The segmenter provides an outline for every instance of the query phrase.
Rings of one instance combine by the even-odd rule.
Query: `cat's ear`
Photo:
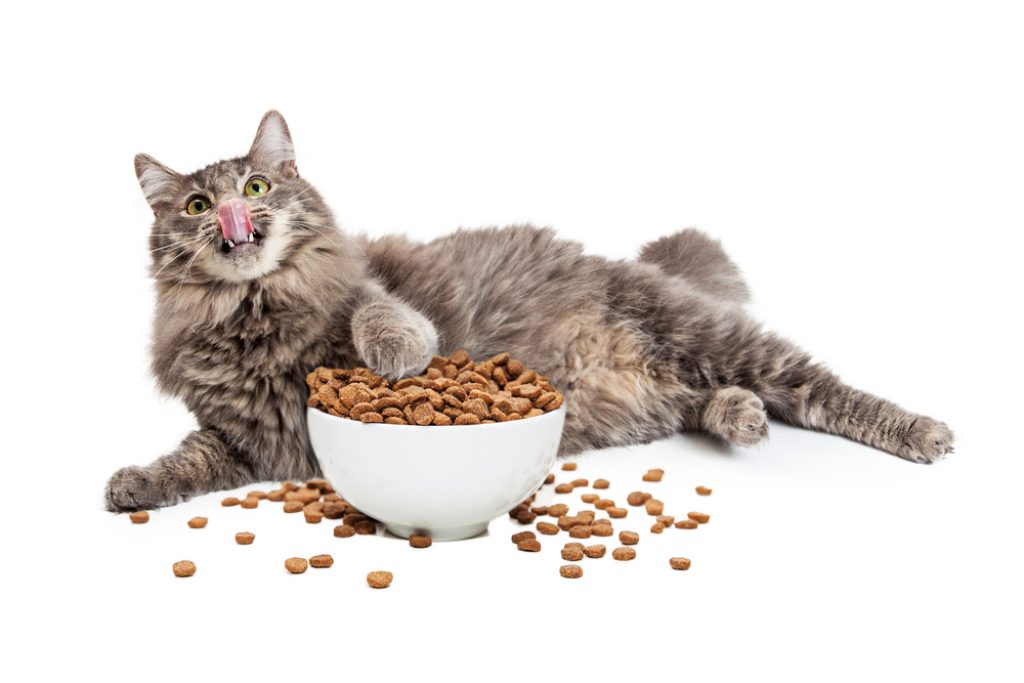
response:
[[[142,190],[150,206],[156,211],[158,207],[173,202],[180,175],[146,154],[137,154],[134,160],[135,171]]]
[[[278,171],[288,177],[294,177],[298,175],[293,144],[288,127],[282,115],[275,110],[270,110],[263,117],[250,150],[249,156],[257,166]]]

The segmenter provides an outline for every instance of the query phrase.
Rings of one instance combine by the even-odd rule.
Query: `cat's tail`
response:
[[[749,291],[737,267],[727,256],[719,243],[694,228],[689,228],[643,245],[638,257],[639,261],[656,265],[669,275],[684,278],[693,286],[705,293],[719,299],[739,304],[749,301]]]

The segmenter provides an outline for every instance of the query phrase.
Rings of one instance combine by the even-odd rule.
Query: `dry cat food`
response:
[[[632,506],[639,506],[643,504],[653,496],[649,493],[638,491],[633,491],[627,497],[627,503]]]
[[[300,574],[305,572],[308,566],[307,560],[303,558],[293,557],[287,559],[284,564],[286,569],[293,574]]]
[[[130,521],[134,524],[143,524],[149,522],[149,513],[144,510],[130,513],[129,516]]]
[[[238,532],[235,536],[236,543],[240,545],[248,545],[252,544],[255,538],[254,534],[250,532]]]
[[[606,547],[602,544],[595,544],[584,548],[584,552],[586,557],[595,559],[603,557],[606,553]]]
[[[595,480],[593,484],[593,488],[598,489],[605,489],[609,488],[610,482],[606,479],[600,478]]]
[[[711,495],[713,489],[702,486],[697,486],[695,490],[698,495],[706,496]]]
[[[689,512],[687,514],[688,518],[701,524],[709,522],[710,517],[708,514],[700,512]]]
[[[562,464],[561,469],[564,471],[573,471],[577,469],[577,462],[566,462]]]
[[[246,509],[253,509],[257,508],[259,503],[259,499],[251,497],[246,497],[239,502],[239,506]]]
[[[562,559],[569,561],[579,561],[585,556],[585,549],[578,547],[567,547],[562,548],[561,555]]]
[[[332,556],[328,554],[315,555],[309,559],[309,565],[315,568],[328,568],[332,566],[334,562]]]
[[[635,559],[636,555],[635,549],[631,547],[620,547],[613,550],[612,555],[613,559],[621,561],[627,561]]]
[[[354,536],[356,533],[355,529],[353,526],[346,524],[335,526],[334,531],[334,536],[341,538],[346,538]]]
[[[583,569],[577,565],[564,565],[560,567],[560,575],[565,578],[569,578],[573,579],[582,577],[583,573]]]
[[[175,576],[180,577],[191,577],[196,571],[196,565],[190,561],[184,560],[173,563],[172,570]]]
[[[226,497],[221,501],[221,505],[226,507],[231,506],[235,506],[239,505],[241,501],[236,497]]]
[[[526,552],[539,552],[541,549],[541,544],[534,538],[527,538],[519,542],[518,542],[516,546],[518,550]]]
[[[639,533],[632,531],[622,531],[619,535],[620,542],[624,545],[636,545],[639,541]]]
[[[542,415],[562,407],[564,400],[563,394],[551,385],[549,377],[541,375],[505,353],[474,363],[463,349],[447,357],[434,356],[423,374],[391,382],[365,368],[346,370],[319,367],[305,378],[310,391],[308,405],[329,414],[369,423],[384,423],[400,425],[441,426],[503,422]]]
[[[387,588],[392,583],[393,575],[390,571],[372,571],[367,574],[366,579],[369,586],[376,589],[380,589]]]
[[[535,539],[536,535],[531,531],[523,531],[512,535],[511,540],[514,544],[518,544],[525,540],[530,539]]]
[[[190,528],[198,529],[203,528],[208,524],[208,518],[199,516],[190,519],[187,523]]]
[[[559,533],[559,527],[555,524],[547,522],[541,521],[536,524],[536,528],[539,533],[546,535],[555,535]]]
[[[699,526],[697,522],[691,519],[684,519],[686,520],[681,520],[675,523],[674,526],[681,529],[695,529]]]
[[[414,548],[426,548],[432,546],[432,540],[430,536],[426,535],[410,535],[408,539],[410,546]]]
[[[677,570],[686,570],[690,568],[691,562],[689,559],[681,557],[674,557],[669,560],[671,568]]]
[[[642,480],[646,482],[660,482],[662,479],[665,470],[659,469],[650,469],[643,475]]]

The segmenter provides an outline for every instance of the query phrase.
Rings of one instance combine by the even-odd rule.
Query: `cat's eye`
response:
[[[194,196],[187,202],[186,211],[189,215],[199,215],[209,210],[211,205],[208,199],[202,196]]]
[[[265,194],[270,188],[269,182],[261,177],[254,177],[247,181],[245,188],[245,194],[251,197],[256,197]]]

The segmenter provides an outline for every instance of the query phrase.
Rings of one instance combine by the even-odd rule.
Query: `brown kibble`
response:
[[[260,500],[268,498],[268,494],[265,492],[257,490],[247,492],[246,497],[260,499]]]
[[[581,494],[581,500],[586,503],[596,503],[600,499],[599,495],[595,494]]]
[[[142,510],[129,513],[129,517],[130,521],[134,524],[144,524],[148,522],[150,517],[148,511]]]
[[[691,560],[687,558],[679,557],[674,557],[669,559],[669,562],[672,569],[677,570],[688,570],[691,565]]]
[[[221,505],[226,507],[239,505],[241,501],[236,497],[228,497],[221,500]]]
[[[282,482],[281,489],[287,492],[296,490],[300,488],[298,484],[290,481]]]
[[[283,501],[286,492],[283,488],[270,491],[267,495],[267,499],[273,502],[279,502]]]
[[[622,531],[619,535],[620,542],[624,545],[636,545],[639,541],[639,535],[637,532],[629,531]]]
[[[190,519],[187,523],[190,528],[198,529],[203,528],[208,524],[208,518],[199,516]]]
[[[605,537],[614,535],[614,530],[610,522],[605,524],[595,524],[591,526],[593,536]]]
[[[552,517],[558,518],[567,514],[569,509],[567,505],[559,503],[560,504],[554,504],[549,506],[547,514]]]
[[[553,473],[549,473],[546,477],[543,484],[548,485],[553,484],[555,480],[555,476]]]
[[[662,515],[664,505],[662,501],[653,498],[648,500],[644,504],[647,514],[654,516]]]
[[[480,418],[476,415],[472,413],[464,413],[455,418],[454,423],[456,425],[471,425],[480,424]]]
[[[569,536],[575,538],[589,538],[592,534],[592,526],[585,524],[578,524],[569,528]]]
[[[530,508],[530,511],[539,516],[542,515],[547,515],[548,511],[548,506],[535,506]]]
[[[609,480],[601,478],[595,480],[593,484],[593,488],[598,489],[605,489],[609,488],[610,484]]]
[[[283,504],[283,511],[286,513],[293,513],[302,511],[304,508],[303,504],[299,501],[290,501]]]
[[[389,587],[393,579],[393,574],[388,571],[372,571],[367,574],[366,580],[369,586],[375,589],[383,589]]]
[[[588,558],[597,559],[603,557],[606,553],[606,547],[602,544],[594,544],[596,545],[591,545],[584,548],[584,553]]]
[[[252,544],[255,538],[254,534],[250,532],[238,532],[235,536],[236,543],[240,545],[248,545]]]
[[[574,486],[570,483],[562,483],[557,485],[554,489],[555,493],[562,494],[566,494],[574,492]]]
[[[595,508],[600,510],[604,510],[611,507],[615,507],[615,502],[610,499],[600,499],[594,503]]]
[[[699,512],[689,512],[687,514],[688,518],[702,524],[706,523],[710,520],[710,516],[708,514]]]
[[[354,526],[356,523],[368,520],[368,517],[362,514],[354,512],[350,512],[343,517],[343,524],[346,524]]]
[[[537,514],[529,510],[521,510],[516,516],[517,521],[521,524],[531,524],[537,518]]]
[[[324,517],[324,513],[322,511],[314,509],[305,509],[304,512],[305,522],[313,524],[320,523]]]
[[[528,539],[535,539],[536,535],[531,531],[524,531],[513,534],[511,537],[511,541],[517,545],[521,542]]]
[[[663,532],[665,528],[664,524],[660,522],[655,522],[650,529],[651,533],[659,534]]]
[[[577,542],[569,542],[564,544],[563,548],[577,548],[581,550],[585,548],[584,544]]]
[[[589,485],[589,480],[582,478],[571,480],[573,481],[569,483],[571,483],[573,487],[585,487]]]
[[[627,503],[632,506],[640,506],[645,504],[653,496],[649,493],[638,491],[633,491],[627,497]]]
[[[358,418],[361,422],[366,423],[382,423],[384,419],[382,415],[374,411],[364,413]]]
[[[698,495],[708,496],[712,494],[712,489],[704,486],[698,486],[694,489]]]
[[[172,570],[176,577],[189,577],[195,574],[196,570],[196,565],[190,561],[184,560],[173,563]]]
[[[432,538],[427,535],[410,535],[408,539],[410,546],[414,548],[429,548],[432,544]]]
[[[259,503],[259,499],[255,498],[247,497],[242,499],[239,504],[241,508],[248,509],[254,509],[258,507]]]
[[[541,543],[534,538],[527,538],[516,544],[518,550],[526,552],[538,552],[541,548]]]
[[[333,557],[328,554],[321,554],[309,558],[309,565],[315,568],[328,568],[332,566],[334,562]]]
[[[662,479],[665,470],[659,469],[649,469],[642,477],[643,481],[648,482],[660,482]]]
[[[577,462],[564,462],[560,468],[564,471],[575,471],[577,468]]]
[[[356,534],[356,530],[353,526],[346,524],[335,526],[334,531],[334,537],[345,538],[351,537]]]
[[[562,559],[570,561],[580,561],[585,555],[584,549],[575,547],[566,547],[561,550],[561,555]]]
[[[691,519],[685,519],[679,521],[674,524],[675,528],[686,529],[694,529],[698,528],[699,524],[695,521]]]
[[[357,534],[362,535],[375,535],[376,531],[376,525],[374,522],[367,519],[356,523],[353,526]]]
[[[341,519],[344,515],[348,507],[346,503],[339,501],[331,501],[325,503],[322,509],[323,515],[328,519]]]
[[[623,518],[627,516],[628,510],[624,508],[612,507],[608,507],[605,511],[610,517],[615,518]]]
[[[303,558],[293,557],[286,560],[284,564],[286,569],[293,574],[300,574],[306,571],[308,564],[307,560]]]
[[[555,535],[559,533],[559,527],[555,524],[547,522],[541,521],[536,524],[536,528],[539,533],[546,535]]]
[[[612,555],[613,559],[621,561],[627,561],[635,559],[636,555],[635,549],[631,547],[620,547],[613,550]]]

